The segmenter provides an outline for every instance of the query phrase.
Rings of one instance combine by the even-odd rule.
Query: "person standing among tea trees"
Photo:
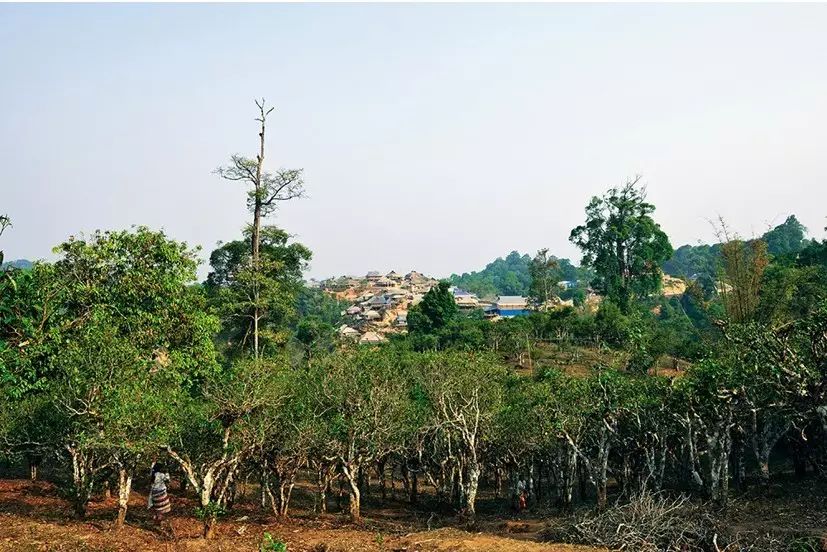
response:
[[[162,463],[158,462],[154,462],[151,469],[150,483],[151,483],[148,505],[148,509],[152,509],[155,522],[162,522],[164,514],[170,513],[171,507],[171,503],[167,491],[167,486],[170,480],[170,476]]]

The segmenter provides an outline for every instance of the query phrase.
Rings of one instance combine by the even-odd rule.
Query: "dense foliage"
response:
[[[265,226],[260,229],[259,261],[253,264],[249,242],[250,232],[245,236],[246,240],[237,240],[223,244],[211,253],[210,260],[211,270],[204,286],[210,303],[222,320],[222,340],[227,349],[236,353],[252,347],[254,330],[259,334],[259,348],[266,349],[276,347],[289,341],[289,326],[295,323],[296,297],[303,288],[302,274],[310,260],[312,255],[309,249],[299,243],[289,241],[290,237],[285,231],[273,226]]]
[[[452,284],[476,294],[481,297],[495,297],[499,295],[516,295],[525,296],[529,295],[532,281],[531,274],[531,268],[532,258],[526,254],[522,255],[516,251],[512,251],[504,258],[499,258],[488,264],[482,271],[460,274],[454,274],[449,278]],[[558,273],[561,280],[575,281],[582,278],[581,271],[567,259],[557,259],[551,256],[558,264]]]
[[[638,178],[618,188],[611,189],[602,197],[593,197],[586,209],[586,220],[584,224],[573,229],[569,239],[583,251],[583,264],[593,269],[595,276],[591,283],[593,288],[620,307],[624,313],[628,313],[632,303],[637,297],[644,297],[658,290],[661,282],[660,264],[671,256],[672,248],[668,238],[651,216],[656,207],[646,201],[645,189],[640,186]]]

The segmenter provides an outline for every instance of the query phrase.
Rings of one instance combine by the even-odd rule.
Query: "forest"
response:
[[[385,504],[446,525],[480,532],[493,519],[541,519],[540,540],[629,550],[819,550],[825,522],[821,486],[827,472],[827,241],[810,240],[794,215],[759,238],[743,238],[719,220],[719,244],[673,248],[638,177],[586,202],[583,224],[571,230],[570,240],[584,253],[579,268],[542,250],[532,257],[514,252],[478,273],[453,275],[450,282],[481,294],[526,293],[537,307],[530,315],[491,322],[477,312],[459,312],[446,282],[432,289],[409,314],[408,332],[380,345],[359,346],[339,338],[335,331],[345,305],[302,283],[312,252],[272,222],[277,210],[306,194],[302,170],[266,170],[265,131],[270,107],[257,103],[260,144],[253,158],[235,155],[216,174],[247,189],[248,228],[210,253],[207,281],[197,282],[198,249],[147,226],[70,236],[55,248],[56,260],[0,272],[0,475],[9,480],[48,481],[79,521],[96,511],[116,533],[137,522],[133,487],[144,489],[152,462],[163,462],[172,473],[174,514],[198,521],[201,540],[236,537],[224,528],[245,513],[288,521],[296,495],[303,493],[302,516],[331,516],[353,527],[370,527],[372,513]],[[802,510],[818,517],[812,525],[776,521],[772,529],[748,530],[729,521],[747,496],[784,504],[786,488],[808,489]],[[575,307],[544,308],[553,298],[574,293],[556,285],[561,279],[581,282]],[[663,273],[685,279],[686,292],[666,298],[660,293]],[[287,537],[255,536],[254,550],[287,550]],[[0,234],[14,231],[12,213],[0,219]],[[113,497],[103,515],[95,505],[103,493]],[[600,299],[595,305],[582,302],[586,289]],[[385,550],[381,530],[371,545]]]

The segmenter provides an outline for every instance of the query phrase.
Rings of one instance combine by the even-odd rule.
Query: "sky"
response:
[[[715,240],[710,220],[722,215],[743,236],[759,235],[792,213],[820,239],[827,217],[827,5],[484,4],[90,5],[0,5],[0,210],[15,222],[0,238],[6,258],[53,259],[52,248],[71,235],[144,224],[202,249],[204,260],[219,241],[236,239],[249,219],[243,185],[221,180],[212,172],[234,153],[254,156],[258,140],[253,97],[263,97],[276,108],[268,124],[267,168],[303,168],[308,198],[285,203],[271,219],[314,251],[308,277],[413,269],[439,277],[478,269],[513,250],[531,254],[546,246],[556,255],[580,260],[568,232],[583,220],[588,199],[641,173],[658,221],[676,245]]]

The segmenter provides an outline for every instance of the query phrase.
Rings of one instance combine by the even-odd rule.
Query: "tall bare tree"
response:
[[[7,227],[11,226],[11,219],[6,215],[0,215],[0,234],[1,236]],[[2,265],[4,257],[2,249],[0,252],[0,265]]]
[[[217,174],[227,180],[242,182],[249,186],[247,204],[248,209],[253,216],[251,227],[251,262],[254,275],[261,272],[260,248],[261,240],[261,220],[273,213],[281,202],[304,196],[303,169],[278,169],[275,173],[264,170],[265,150],[265,135],[267,118],[275,108],[267,108],[264,99],[254,101],[260,115],[254,119],[260,123],[259,142],[259,151],[254,159],[235,154],[231,156],[230,164],[216,170]],[[259,323],[264,314],[261,308],[260,285],[255,284],[255,277],[252,288],[253,318],[253,345],[255,358],[259,357]]]

